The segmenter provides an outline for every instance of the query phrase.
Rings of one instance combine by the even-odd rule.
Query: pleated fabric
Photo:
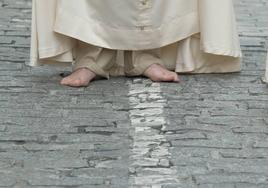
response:
[[[31,46],[31,59],[27,64],[31,66],[37,66],[46,64],[57,65],[61,64],[68,65],[75,63],[74,52],[79,41],[100,47],[116,50],[117,54],[116,62],[110,70],[110,74],[114,76],[119,75],[124,75],[122,67],[126,64],[123,55],[125,50],[139,51],[152,49],[156,51],[168,69],[178,72],[201,73],[212,73],[237,72],[241,70],[241,52],[232,0],[146,0],[141,1],[125,0],[101,0],[97,1],[81,0],[33,0]]]

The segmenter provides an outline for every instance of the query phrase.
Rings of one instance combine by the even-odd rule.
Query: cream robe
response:
[[[124,66],[122,55],[122,50],[135,50],[158,49],[161,57],[169,69],[178,72],[205,73],[236,72],[241,70],[241,51],[237,32],[236,23],[232,0],[139,0],[91,0],[33,0],[32,19],[31,50],[31,60],[27,64],[31,66],[36,66],[46,64],[63,64],[59,62],[73,62],[73,49],[78,40],[94,45],[106,48],[118,50],[118,56],[116,65],[110,73],[116,75],[124,74],[118,68]]]

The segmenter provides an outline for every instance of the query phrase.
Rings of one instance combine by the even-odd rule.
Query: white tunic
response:
[[[206,69],[201,69],[197,72],[234,72],[240,70],[240,61],[241,53],[234,12],[233,7],[232,0],[119,0],[33,0],[31,59],[29,65],[35,66],[47,63],[72,60],[72,50],[77,40],[80,40],[94,45],[117,50],[137,50],[154,49],[159,48],[163,49],[163,57],[176,64],[176,70],[181,72],[188,71],[195,71],[197,67],[206,66]],[[212,63],[214,68],[210,68]]]

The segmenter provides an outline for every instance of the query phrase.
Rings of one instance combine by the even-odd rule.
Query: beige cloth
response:
[[[168,69],[178,72],[204,73],[236,72],[241,70],[241,53],[232,1],[230,0],[155,0],[142,0],[138,1],[128,0],[102,0],[98,1],[78,0],[74,1],[68,0],[33,0],[32,29],[31,52],[31,59],[28,65],[35,66],[46,64],[60,64],[60,62],[73,62],[76,57],[77,48],[82,41],[93,46],[117,51],[115,61],[108,71],[111,76],[124,75],[125,65],[130,65],[131,63],[125,61],[130,58],[123,58],[128,49],[135,54],[144,53],[138,51],[150,50],[158,56]],[[138,62],[139,65],[144,62]]]
[[[121,62],[124,63],[121,67],[116,64],[118,62],[116,58],[117,56],[117,50],[114,50],[100,47],[79,41],[75,47],[74,46],[75,51],[73,51],[74,57],[76,59],[73,67],[73,71],[82,67],[86,67],[100,76],[109,79],[109,75],[117,76],[121,75],[130,76],[135,76],[142,75],[145,70],[151,65],[155,63],[159,64],[169,69],[175,69],[170,67],[169,68],[170,64],[164,63],[160,57],[159,49],[131,51],[126,49],[123,54],[121,53],[122,58]]]

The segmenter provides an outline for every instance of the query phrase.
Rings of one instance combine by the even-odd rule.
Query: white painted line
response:
[[[167,121],[164,116],[164,108],[167,102],[161,94],[161,90],[160,83],[152,82],[151,80],[137,78],[132,81],[128,81],[129,89],[130,115],[131,127],[130,131],[133,141],[133,145],[130,154],[130,161],[129,172],[130,170],[129,184],[131,187],[154,188],[159,188],[163,185],[180,183],[177,175],[177,171],[176,167],[170,165],[170,161],[171,155],[169,151],[169,144],[162,144],[167,142],[164,134],[161,134],[161,131],[166,129],[165,128]]]
[[[268,83],[268,52],[267,50],[266,63],[266,69],[265,74],[263,80],[265,83]]]

